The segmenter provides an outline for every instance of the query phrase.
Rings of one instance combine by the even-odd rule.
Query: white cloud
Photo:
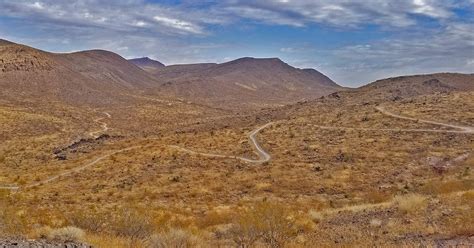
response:
[[[354,85],[393,75],[441,71],[474,72],[474,26],[473,22],[474,0],[402,0],[392,1],[370,0],[229,0],[183,1],[183,4],[169,5],[150,3],[144,0],[83,0],[67,1],[45,0],[0,0],[0,16],[16,20],[15,26],[0,22],[0,36],[48,50],[67,51],[97,48],[115,51],[126,57],[151,56],[166,63],[221,62],[239,56],[259,56],[258,52],[271,56],[281,55],[292,64],[303,67],[315,67],[328,74],[339,82]],[[264,25],[285,25],[297,32],[302,29],[304,33],[312,28],[353,32],[360,30],[369,25],[385,32],[381,37],[364,37],[364,41],[347,44],[351,38],[349,33],[343,45],[332,44],[322,47],[307,42],[315,38],[298,35],[293,43],[275,34],[263,49],[257,44],[250,44],[238,37],[231,40],[214,36],[213,32],[224,29],[229,33],[247,28],[246,32],[253,32],[252,26]],[[462,16],[455,12],[457,7],[470,14]],[[433,26],[423,25],[427,18]]]
[[[436,6],[433,2],[428,2],[428,0],[413,0],[414,7],[412,12],[415,13],[424,15],[429,16],[435,18],[446,18],[448,17],[452,14],[444,8],[440,6]]]
[[[429,73],[445,71],[470,73],[474,73],[474,65],[469,63],[474,57],[474,26],[463,23],[451,23],[441,30],[433,31],[429,31],[416,35],[411,34],[404,37],[392,38],[376,41],[370,44],[352,45],[339,48],[330,52],[330,56],[334,62],[330,67],[333,72],[344,82],[355,85],[369,82],[375,79],[390,76],[425,73]]]
[[[283,24],[297,26],[302,26],[314,23],[327,24],[335,26],[354,27],[367,24],[384,25],[394,27],[404,27],[416,24],[416,19],[411,15],[415,14],[437,19],[444,19],[452,16],[453,7],[461,5],[468,5],[473,2],[469,0],[403,0],[391,1],[369,0],[320,0],[316,1],[312,0],[294,0],[290,1],[272,0],[261,0],[257,2],[248,0],[228,0],[221,3],[222,7],[235,15],[272,24]]]
[[[149,4],[141,0],[136,1],[122,0],[111,1],[95,0],[59,1],[52,0],[34,1],[22,1],[0,0],[0,16],[7,16],[19,18],[23,18],[25,22],[29,21],[33,23],[41,22],[49,24],[80,27],[99,28],[110,30],[134,32],[134,28],[148,28],[149,33],[153,33],[157,34],[162,33],[169,35],[176,34],[180,35],[185,34],[204,34],[206,25],[226,22],[225,18],[220,16],[216,13],[209,19],[207,11],[195,10],[190,11],[186,9],[177,7],[166,7],[156,4]]]
[[[202,33],[202,28],[189,22],[181,20],[163,16],[154,16],[153,19],[159,23],[160,23],[166,26],[171,27],[176,29],[198,34]]]
[[[31,6],[33,8],[40,9],[44,9],[44,5],[40,2],[35,2],[31,4],[28,5]]]
[[[139,27],[144,27],[149,25],[149,24],[143,21],[134,21],[132,25]]]

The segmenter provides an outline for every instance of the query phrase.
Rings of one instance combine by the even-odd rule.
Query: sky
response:
[[[474,0],[271,0],[115,0],[111,1],[101,0],[0,0],[0,38],[54,52],[68,52],[93,49],[103,49],[115,52],[126,58],[149,57],[167,64],[214,62],[221,63],[241,57],[278,57],[292,66],[303,68],[315,68],[342,85],[355,87],[380,79],[395,76],[439,72],[453,72],[474,73]]]

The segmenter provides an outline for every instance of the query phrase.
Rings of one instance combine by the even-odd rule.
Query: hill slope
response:
[[[274,116],[297,117],[297,116],[305,118],[313,113],[316,108],[326,107],[329,112],[337,108],[346,108],[344,111],[350,112],[352,108],[364,107],[374,111],[374,107],[382,104],[398,104],[407,103],[427,97],[440,98],[445,95],[456,94],[460,92],[474,92],[474,74],[446,73],[438,73],[436,74],[418,75],[390,78],[379,80],[355,89],[336,92],[319,99],[302,103],[290,105],[280,108],[273,109],[268,112]],[[344,119],[345,114],[340,117],[333,116],[334,119]]]
[[[230,109],[258,109],[264,107],[293,103],[306,99],[313,99],[343,89],[326,76],[313,69],[299,69],[292,67],[278,59],[266,59],[244,58],[220,64],[200,64],[165,66],[159,62],[146,58],[134,59],[129,61],[114,53],[101,50],[94,50],[63,54],[51,53],[3,40],[0,43],[0,78],[1,96],[4,101],[62,101],[75,104],[99,105],[123,102],[130,93],[137,94],[148,92],[148,97],[161,96],[165,95],[171,98],[183,98],[189,101]]]
[[[470,91],[474,90],[474,74],[446,73],[438,73],[434,74],[418,75],[396,77],[378,80],[347,93],[353,101],[377,102],[388,101],[386,100],[395,101],[424,95],[428,95],[436,93],[444,93],[460,91]]]
[[[230,62],[219,64],[199,64],[167,66],[154,71],[153,73],[161,82],[166,82],[160,90],[189,100],[221,105],[232,108],[243,106],[253,108],[291,103],[306,99],[313,99],[343,89],[326,76],[313,69],[297,69],[276,58],[264,59],[242,58]]]
[[[99,50],[95,50],[66,54],[56,54],[42,51],[26,46],[13,43],[3,40],[0,44],[0,86],[2,90],[0,94],[3,99],[14,101],[32,100],[61,101],[78,104],[91,104],[95,105],[120,101],[121,95],[128,92],[141,90],[159,85],[157,81],[152,76],[115,53]]]

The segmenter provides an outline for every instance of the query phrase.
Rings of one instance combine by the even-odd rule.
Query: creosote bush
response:
[[[148,247],[153,248],[166,248],[170,247],[177,248],[183,248],[194,247],[203,242],[198,240],[194,235],[187,231],[179,229],[170,229],[169,231],[157,234],[151,236],[148,243]]]
[[[81,229],[77,227],[72,226],[68,226],[59,228],[52,228],[48,226],[42,226],[31,231],[29,237],[36,239],[44,239],[57,241],[62,242],[79,242],[83,240],[86,233]]]
[[[151,216],[143,212],[139,212],[138,210],[130,209],[124,209],[118,213],[112,226],[113,231],[118,235],[121,236],[129,237],[133,239],[143,239],[148,237],[154,232],[154,227]]]
[[[236,217],[235,224],[231,231],[232,238],[239,247],[250,247],[258,241],[260,241],[272,247],[283,247],[287,241],[297,235],[297,229],[294,220],[288,215],[290,211],[281,205],[268,202],[261,202],[256,204],[253,208],[243,211]]]
[[[79,211],[81,212],[76,212],[72,214],[68,217],[68,221],[71,225],[76,226],[88,231],[95,233],[102,232],[104,229],[106,225],[108,220],[108,216],[106,216],[103,214],[98,214],[91,210],[91,211],[87,212]]]
[[[79,228],[71,226],[67,226],[69,227],[65,227],[56,229],[52,229],[50,233],[48,234],[48,238],[52,240],[55,240],[63,242],[77,242],[81,240],[84,236],[84,234],[85,234],[83,230]]]

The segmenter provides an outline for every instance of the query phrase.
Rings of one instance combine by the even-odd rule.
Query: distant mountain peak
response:
[[[243,58],[239,58],[233,61],[280,61],[282,60],[276,57],[266,58],[247,57],[241,57]]]
[[[227,62],[220,64],[219,63],[219,67],[227,67],[235,69],[242,69],[250,67],[256,68],[257,67],[265,68],[282,67],[292,67],[278,58],[261,58],[247,57],[243,57],[238,59],[237,59]]]
[[[129,60],[133,61],[153,61],[158,62],[158,61],[150,59],[150,58],[146,56],[147,57],[143,57],[131,59]]]
[[[164,67],[166,66],[162,63],[156,60],[154,60],[148,57],[140,57],[142,58],[138,58],[130,59],[129,62],[130,62],[141,68],[146,71],[151,72],[152,72],[160,68]]]
[[[267,62],[269,62],[276,63],[274,62],[281,63],[287,64],[280,59],[275,57],[273,58],[263,58],[247,57],[243,57],[227,62],[228,63],[232,63],[249,62],[262,63]]]

